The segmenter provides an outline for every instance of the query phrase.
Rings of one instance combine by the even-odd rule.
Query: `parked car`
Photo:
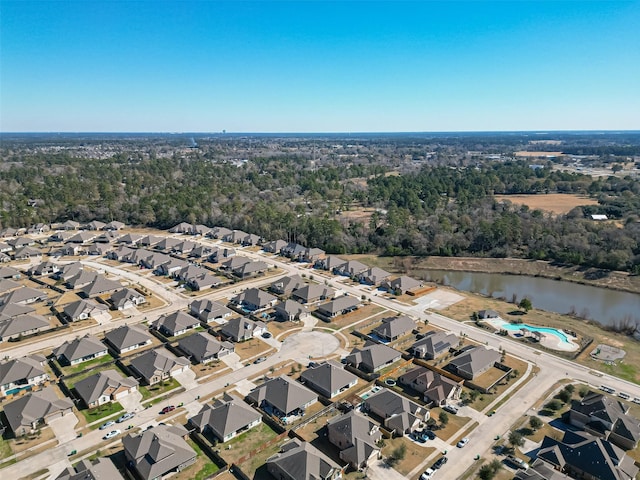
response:
[[[113,438],[122,433],[121,432],[119,429],[117,429],[111,431],[104,436],[103,439],[106,440]]]
[[[436,471],[431,468],[429,468],[420,476],[420,480],[431,480],[434,476],[435,472]]]
[[[135,415],[134,413],[130,413],[128,412],[119,417],[116,421],[118,423],[122,423],[134,417]]]
[[[161,411],[161,412],[159,413],[164,414],[171,412],[177,408],[173,405],[169,405],[171,406],[164,407]]]
[[[271,333],[267,331],[268,332],[264,332],[262,335],[263,338],[271,338],[272,336],[272,334]]]
[[[527,470],[529,466],[527,462],[523,461],[523,460],[512,455],[508,455],[505,459],[505,463],[515,468]]]
[[[447,404],[442,409],[448,412],[453,414],[457,414],[458,412],[458,408],[455,406]]]
[[[428,438],[432,440],[436,438],[436,434],[431,430],[425,429],[427,430],[423,430],[422,434]]]
[[[102,430],[106,429],[111,426],[115,424],[115,422],[113,421],[107,421],[107,422],[100,426],[99,429]]]
[[[412,433],[412,438],[416,441],[420,443],[425,443],[426,441],[427,440],[423,437],[422,432],[417,432],[417,431]]]
[[[258,358],[253,362],[256,364],[262,363],[262,362],[266,361],[267,357],[263,356]]]
[[[438,469],[440,468],[448,462],[448,457],[444,456],[443,456],[437,460],[433,465],[432,468],[434,469]]]
[[[468,444],[469,440],[469,438],[468,437],[464,437],[457,443],[457,447],[460,448],[462,448]]]

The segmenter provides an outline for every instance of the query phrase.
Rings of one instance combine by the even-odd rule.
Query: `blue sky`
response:
[[[363,2],[136,1],[46,1],[0,0],[0,131],[10,131],[311,132],[347,132],[640,129],[640,2]]]

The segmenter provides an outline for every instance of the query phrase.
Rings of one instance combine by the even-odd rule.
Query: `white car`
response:
[[[122,433],[121,432],[119,429],[117,429],[111,431],[104,436],[103,439],[106,440],[113,438]]]
[[[121,423],[126,421],[134,417],[136,415],[133,413],[125,413],[116,420],[117,423]]]
[[[99,429],[102,430],[103,430],[115,424],[115,422],[113,421],[107,421],[107,422],[100,426]]]
[[[464,448],[462,447],[466,446],[469,441],[469,439],[468,437],[464,437],[457,443],[457,447],[460,448]]]
[[[429,468],[420,476],[420,480],[430,480],[433,478],[436,471],[434,469],[430,468]]]

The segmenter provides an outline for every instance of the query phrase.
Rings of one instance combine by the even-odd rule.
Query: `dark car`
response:
[[[164,414],[174,411],[176,407],[172,405],[169,406],[165,407],[161,410],[161,412],[159,413]]]
[[[273,335],[269,332],[264,332],[262,335],[263,338],[271,338],[272,336]]]
[[[267,360],[268,359],[264,356],[258,358],[254,361],[254,365],[255,364],[261,363]]]
[[[447,463],[449,457],[443,456],[437,460],[433,465],[432,468],[434,469],[438,469],[440,468]]]
[[[432,440],[436,438],[436,434],[431,430],[424,430],[423,433],[423,435]]]

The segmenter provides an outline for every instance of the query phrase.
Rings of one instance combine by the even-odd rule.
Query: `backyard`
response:
[[[117,402],[111,402],[91,409],[84,409],[80,411],[85,418],[88,424],[90,424],[97,421],[114,415],[124,410],[121,404]],[[100,426],[97,422],[96,424],[90,427],[94,429]]]

